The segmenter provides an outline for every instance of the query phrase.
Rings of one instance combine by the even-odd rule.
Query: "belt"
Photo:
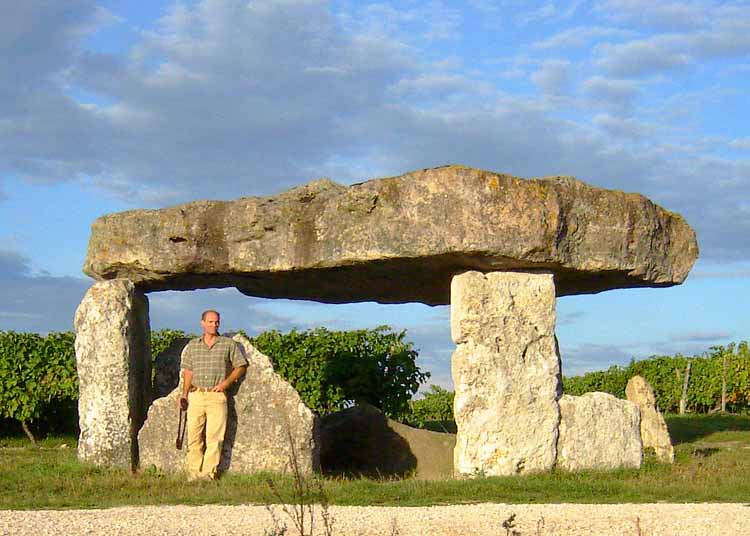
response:
[[[193,386],[191,386],[190,391],[191,392],[211,392],[211,388],[205,388]]]

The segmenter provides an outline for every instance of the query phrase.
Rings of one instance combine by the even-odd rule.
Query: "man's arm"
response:
[[[183,384],[183,388],[182,393],[180,397],[177,401],[178,407],[181,407],[183,399],[187,401],[188,396],[192,383],[193,371],[188,369],[182,369]]]
[[[215,386],[212,390],[214,392],[223,392],[230,388],[235,382],[245,374],[248,365],[242,365],[233,369],[227,378]]]

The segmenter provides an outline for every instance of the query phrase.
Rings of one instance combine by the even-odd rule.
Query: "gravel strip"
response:
[[[338,536],[447,536],[506,535],[502,523],[515,513],[515,530],[522,535],[621,535],[662,536],[750,535],[750,504],[627,504],[605,505],[569,504],[521,505],[487,504],[422,507],[330,507],[330,513],[334,520],[334,534]],[[143,535],[264,535],[264,531],[274,526],[267,507],[254,505],[240,506],[211,506],[165,506],[127,507],[97,510],[35,511],[0,511],[0,535],[96,535],[100,534]],[[288,536],[298,535],[287,516],[276,505],[275,510],[280,519],[289,525]],[[315,534],[324,534],[318,517]]]

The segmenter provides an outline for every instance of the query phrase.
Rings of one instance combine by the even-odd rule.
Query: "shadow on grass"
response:
[[[670,415],[665,418],[672,441],[674,445],[691,442],[710,435],[717,432],[730,431],[750,431],[750,415],[727,415],[716,414],[712,415]]]

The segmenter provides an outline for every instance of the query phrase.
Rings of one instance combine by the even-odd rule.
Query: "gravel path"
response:
[[[331,507],[330,512],[334,520],[334,534],[338,536],[438,536],[506,535],[502,522],[515,513],[515,529],[522,535],[621,535],[663,536],[750,535],[750,505],[738,504],[634,504],[600,505],[562,504],[529,505],[480,504],[413,508],[397,507]],[[127,507],[97,510],[39,511],[0,511],[0,534],[5,535],[175,535],[263,535],[265,530],[273,527],[271,516],[264,506],[213,506],[167,506]],[[288,522],[288,518],[276,506],[280,519]],[[287,536],[297,535],[289,522],[290,528]]]

